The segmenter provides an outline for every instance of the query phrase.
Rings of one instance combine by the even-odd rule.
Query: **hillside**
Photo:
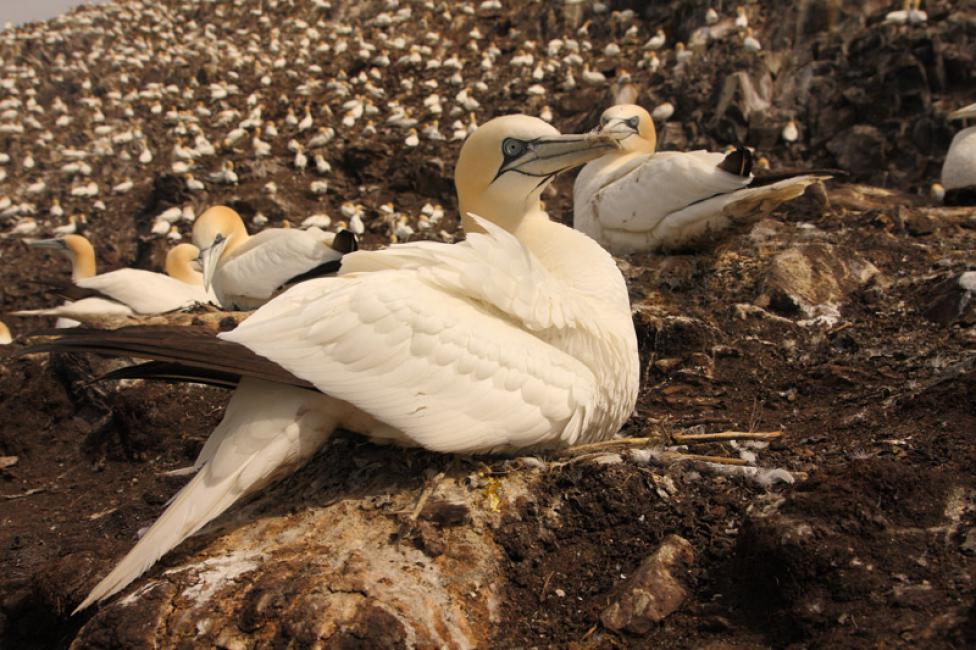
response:
[[[252,228],[310,223],[361,230],[365,248],[418,239],[454,240],[459,236],[452,173],[463,137],[479,123],[511,111],[543,116],[565,132],[590,129],[614,97],[633,93],[648,110],[670,101],[674,114],[657,125],[661,149],[722,148],[750,144],[776,168],[836,168],[849,173],[705,251],[619,260],[630,286],[645,369],[638,408],[625,434],[657,437],[667,449],[740,458],[771,473],[627,453],[533,462],[388,450],[344,435],[299,473],[170,554],[121,599],[72,619],[70,612],[184,480],[162,474],[190,462],[219,418],[228,394],[213,388],[141,384],[89,385],[86,378],[102,363],[0,353],[0,647],[308,646],[335,647],[960,647],[976,643],[976,354],[972,287],[959,279],[976,267],[976,213],[970,208],[942,208],[927,197],[956,127],[944,116],[976,98],[976,0],[926,2],[927,24],[896,26],[883,23],[894,2],[760,0],[743,4],[760,52],[744,49],[733,2],[421,2],[121,0],[0,33],[0,312],[53,304],[35,281],[68,279],[66,260],[27,249],[21,239],[51,235],[72,223],[95,242],[101,268],[159,268],[167,248],[190,233],[193,217],[217,202],[236,207]],[[601,616],[641,564],[673,533],[687,540],[691,555],[679,577],[687,593],[674,613],[640,631],[614,631]],[[774,442],[691,444],[682,435],[723,431],[784,431]],[[551,215],[570,220],[572,177],[565,177],[544,196]],[[17,335],[42,323],[4,316]],[[428,496],[432,504],[417,520],[402,515]],[[800,130],[796,143],[780,135],[791,118]],[[660,27],[667,41],[658,51],[645,46]],[[690,60],[677,66],[677,42],[689,44]],[[709,6],[720,20],[706,28]]]

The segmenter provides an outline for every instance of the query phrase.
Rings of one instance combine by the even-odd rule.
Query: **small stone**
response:
[[[629,579],[619,585],[611,603],[601,614],[601,621],[606,628],[615,631],[624,631],[636,634],[646,634],[656,624],[677,610],[691,594],[685,584],[685,576],[689,567],[695,560],[693,549],[687,540],[677,535],[669,535],[652,555],[645,559]]]

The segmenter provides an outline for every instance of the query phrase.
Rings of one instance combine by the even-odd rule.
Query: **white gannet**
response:
[[[355,239],[347,236],[340,237],[314,227],[304,230],[285,228],[266,229],[253,236],[248,234],[242,219],[234,210],[224,206],[213,206],[206,211],[194,222],[193,241],[202,250],[203,272],[206,285],[212,287],[221,307],[244,310],[253,309],[265,303],[281,288],[296,281],[334,272],[338,269],[343,254],[355,250]]]
[[[31,241],[31,247],[55,249],[67,255],[72,263],[72,281],[77,287],[94,293],[96,301],[88,297],[52,310],[33,310],[26,312],[17,312],[17,315],[50,315],[72,317],[67,311],[77,314],[83,309],[88,316],[104,313],[108,315],[127,315],[132,313],[146,315],[165,313],[211,300],[202,284],[193,284],[190,265],[195,256],[187,246],[177,246],[167,254],[166,269],[175,273],[174,277],[140,269],[124,268],[96,275],[96,261],[94,248],[86,238],[80,235],[68,235],[62,238]]]
[[[824,179],[824,175],[804,174],[771,182],[755,179],[751,173],[752,155],[744,148],[726,154],[704,151],[655,153],[656,134],[651,116],[641,106],[619,105],[606,109],[601,118],[600,132],[620,136],[621,150],[612,152],[586,165],[577,178],[574,187],[574,226],[592,237],[614,254],[678,249],[692,245],[736,223],[751,223],[779,204],[802,194],[808,185]]]
[[[967,205],[976,204],[976,125],[964,129],[955,135],[951,143],[941,171],[941,184],[945,189],[944,201],[949,205]],[[960,120],[976,118],[976,102],[952,113],[948,116],[950,120]]]
[[[117,593],[168,551],[237,501],[301,467],[339,426],[373,438],[448,453],[477,453],[565,447],[609,438],[617,432],[635,407],[639,376],[637,344],[625,282],[612,257],[586,236],[549,220],[539,198],[555,174],[591,159],[615,145],[601,135],[564,136],[538,118],[507,116],[488,121],[464,143],[454,174],[467,240],[458,244],[421,242],[350,254],[340,276],[304,282],[272,300],[234,330],[217,336],[191,328],[126,328],[112,332],[84,331],[32,349],[100,349],[167,361],[168,372],[150,362],[142,375],[239,383],[222,420],[199,454],[196,474],[120,563],[91,591],[76,611]]]

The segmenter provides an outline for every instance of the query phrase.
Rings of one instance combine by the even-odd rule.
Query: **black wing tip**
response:
[[[744,146],[738,145],[735,150],[726,155],[725,159],[717,167],[729,173],[745,178],[751,175],[755,160],[752,152]]]
[[[356,252],[359,248],[357,237],[353,232],[347,229],[342,229],[336,234],[331,246],[335,250],[340,253],[345,254]]]

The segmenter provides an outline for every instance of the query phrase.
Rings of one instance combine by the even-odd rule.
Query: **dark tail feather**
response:
[[[332,248],[338,252],[345,254],[351,253],[358,250],[358,241],[354,233],[346,229],[341,229],[336,235],[331,245]]]
[[[750,150],[742,146],[737,146],[735,150],[729,153],[718,167],[724,171],[742,177],[747,177],[751,174],[754,163],[754,156]]]
[[[193,369],[206,372],[215,377],[252,377],[305,388],[314,388],[310,383],[298,378],[276,364],[239,344],[218,339],[212,330],[199,327],[146,326],[130,326],[112,330],[102,330],[86,328],[51,330],[41,334],[57,334],[52,338],[19,350],[18,355],[42,352],[80,352],[95,353],[113,357],[128,356],[175,364],[187,375]]]
[[[165,381],[180,383],[190,382],[208,385],[220,388],[231,389],[236,388],[241,378],[241,374],[224,372],[211,369],[198,368],[179,363],[156,361],[151,361],[114,370],[97,377],[95,381],[130,379],[139,379]]]

